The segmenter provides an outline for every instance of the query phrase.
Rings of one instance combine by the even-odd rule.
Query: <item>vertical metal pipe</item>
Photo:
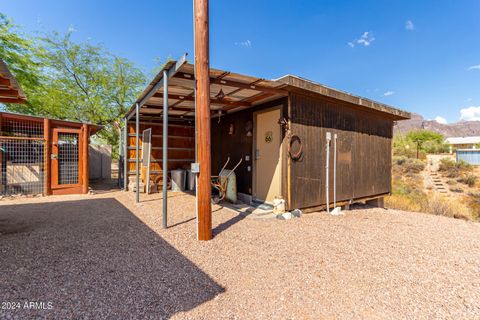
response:
[[[334,206],[332,207],[336,208],[336,177],[337,159],[337,135],[335,132],[334,137],[334,166],[333,173],[334,179],[333,184],[334,182],[334,189],[333,200]]]
[[[122,177],[121,173],[123,169],[123,158],[124,160],[123,153],[123,129],[121,128],[119,128],[119,132],[118,151],[118,157],[119,155],[118,162],[118,169],[117,184],[121,189],[123,186],[123,181],[121,180],[123,176]]]
[[[139,203],[139,132],[140,128],[139,123],[139,111],[140,107],[138,103],[136,105],[136,132],[135,130],[136,136],[136,203]]]
[[[129,171],[128,159],[129,161],[128,147],[129,143],[128,132],[128,119],[126,116],[124,123],[124,146],[123,144],[124,152],[123,150],[124,156],[123,170],[124,174],[124,191],[128,191],[129,174],[128,169]]]
[[[329,206],[329,168],[330,152],[330,148],[331,134],[332,133],[328,132],[326,134],[326,167],[325,165],[326,171],[326,203],[327,213],[330,213]]]
[[[211,159],[210,94],[209,61],[209,11],[208,0],[194,0],[194,36],[195,58],[195,81],[196,85],[195,98],[195,106],[197,118],[197,157],[200,168],[198,176],[197,201],[198,240],[208,240],[212,239],[211,187]]]
[[[168,73],[165,69],[163,72],[163,83],[164,87],[163,106],[163,145],[162,143],[163,159],[162,161],[163,165],[163,200],[163,205],[162,224],[164,229],[168,228],[167,227],[167,214],[168,204],[167,199],[168,169]]]

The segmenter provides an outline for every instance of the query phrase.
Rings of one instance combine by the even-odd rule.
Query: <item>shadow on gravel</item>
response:
[[[212,299],[224,291],[222,287],[142,222],[131,212],[115,199],[95,199],[74,201],[0,206],[0,302],[21,302],[20,310],[9,311],[0,309],[0,318],[108,318],[116,319],[135,318],[168,318],[176,313],[189,310]],[[29,309],[24,309],[24,302],[38,302]],[[48,309],[50,301],[53,309]]]

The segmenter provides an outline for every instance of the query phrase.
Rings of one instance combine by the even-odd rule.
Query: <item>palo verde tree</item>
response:
[[[130,61],[116,56],[107,51],[103,46],[86,43],[77,43],[73,41],[71,31],[65,34],[55,33],[39,38],[27,37],[4,15],[0,13],[0,56],[6,63],[19,82],[27,97],[27,104],[7,104],[3,107],[9,111],[68,120],[87,122],[103,125],[105,129],[99,132],[99,138],[113,146],[113,155],[116,156],[121,119],[140,93],[146,82],[146,78],[142,71],[133,65]]]
[[[49,114],[59,118],[99,124],[105,127],[100,133],[100,137],[106,140],[117,152],[118,135],[121,124],[121,119],[135,100],[145,83],[145,75],[129,61],[112,55],[101,46],[87,43],[76,43],[71,40],[71,31],[62,36],[57,33],[40,39],[39,57],[41,64],[45,66],[46,82],[44,86],[47,90],[43,100]]]
[[[145,84],[146,78],[142,71],[133,65],[130,61],[113,55],[100,45],[95,45],[88,43],[77,43],[72,40],[72,33],[68,32],[63,35],[56,33],[39,38],[30,39],[20,34],[15,26],[4,15],[0,15],[0,56],[5,60],[26,93],[28,104],[8,104],[4,107],[10,111],[75,121],[87,122],[103,125],[104,129],[99,132],[99,138],[112,146],[116,157],[121,119],[141,91]]]
[[[444,136],[438,133],[426,130],[417,130],[409,132],[406,136],[406,139],[413,142],[416,146],[417,154],[417,159],[419,155],[419,151],[424,151],[429,153],[433,153],[440,152],[445,148],[444,141]]]

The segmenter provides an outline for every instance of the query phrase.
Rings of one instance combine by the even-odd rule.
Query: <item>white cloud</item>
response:
[[[409,31],[413,31],[415,28],[415,27],[412,21],[411,20],[407,20],[405,23],[405,29]]]
[[[251,41],[247,39],[247,40],[239,42],[235,42],[236,47],[237,46],[241,46],[246,48],[250,48],[252,47],[252,43]]]
[[[480,121],[480,106],[469,106],[471,107],[463,108],[460,111],[460,120],[469,121]]]
[[[476,65],[473,65],[469,67],[468,66],[468,70],[480,70],[480,64]]]
[[[369,46],[375,39],[371,34],[370,32],[364,32],[360,38],[357,41],[358,44],[362,44],[365,46]]]
[[[359,38],[347,43],[348,45],[349,46],[353,48],[357,44],[365,46],[370,46],[370,45],[375,39],[372,34],[371,32],[364,32]]]
[[[446,119],[440,116],[437,116],[434,120],[438,123],[442,124],[446,124],[448,123]]]
[[[390,96],[394,94],[396,92],[391,91],[387,91],[382,95],[386,96]]]

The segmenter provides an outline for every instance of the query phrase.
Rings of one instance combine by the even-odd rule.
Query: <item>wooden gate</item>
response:
[[[82,130],[78,129],[54,128],[52,132],[51,171],[51,188],[53,194],[69,194],[82,193],[83,177],[82,171],[83,151],[84,153]]]

